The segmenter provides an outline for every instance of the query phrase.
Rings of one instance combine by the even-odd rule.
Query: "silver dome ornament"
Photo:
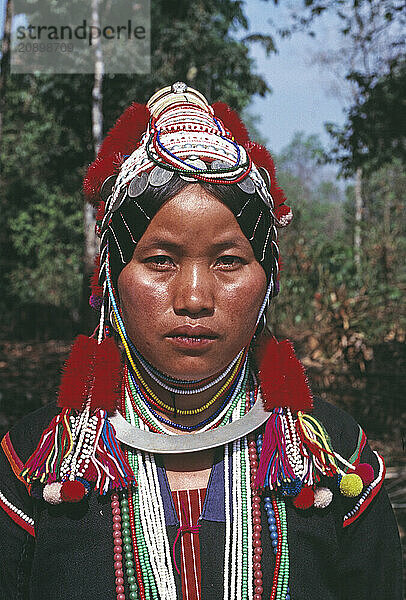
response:
[[[171,91],[176,94],[177,93],[184,93],[187,91],[188,87],[186,83],[178,81],[178,82],[173,83],[171,87]]]
[[[174,172],[163,168],[159,166],[155,166],[149,174],[148,180],[150,185],[156,187],[160,187],[168,183],[172,179]]]
[[[128,187],[128,194],[130,198],[135,198],[139,196],[144,192],[148,185],[149,176],[145,171],[140,175],[138,175],[133,178]]]

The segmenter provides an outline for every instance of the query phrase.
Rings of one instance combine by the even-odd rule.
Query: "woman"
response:
[[[263,334],[267,307],[278,290],[277,227],[286,226],[293,217],[276,182],[273,161],[265,149],[251,142],[237,115],[224,105],[209,106],[203,95],[179,82],[156,93],[145,107],[132,104],[110,132],[86,176],[84,187],[88,199],[98,206],[98,231],[101,238],[100,257],[93,282],[92,305],[101,310],[97,336],[77,338],[64,372],[57,406],[51,405],[25,418],[2,441],[0,498],[3,553],[1,586],[4,598],[55,599],[143,598],[325,600],[374,598],[400,600],[400,555],[396,524],[382,485],[385,471],[382,459],[370,450],[363,432],[344,412],[312,398],[302,368],[288,342],[279,343]]]

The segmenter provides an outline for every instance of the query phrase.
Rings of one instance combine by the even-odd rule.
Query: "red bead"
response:
[[[114,561],[117,562],[122,561],[122,553],[118,553],[114,554]]]
[[[260,555],[258,556],[262,555],[263,551],[262,547],[260,546],[256,546],[254,549],[254,555]],[[255,543],[254,544],[255,546]]]
[[[123,586],[119,585],[120,586],[116,586],[116,590],[117,594],[124,594],[124,590],[125,591]]]
[[[115,539],[114,537],[114,544],[120,546],[122,545],[122,538],[120,538],[116,537]],[[120,549],[121,551],[121,548]]]
[[[112,509],[120,508],[119,507],[120,505],[117,499],[115,502],[114,500],[111,504]]]
[[[113,531],[121,531],[121,525],[118,523],[113,523]]]
[[[113,517],[113,523],[120,523],[121,521],[121,516],[119,514],[115,514]]]
[[[121,538],[121,531],[119,530],[115,530],[117,531],[113,531],[113,538],[119,538],[117,537]]]
[[[260,533],[262,530],[262,526],[257,524],[254,527],[254,533],[255,531],[254,536],[255,534],[256,533]]]
[[[117,594],[117,600],[126,600],[125,595],[123,594]]]
[[[112,512],[114,516],[115,515],[120,515],[121,513],[120,508],[113,508]]]
[[[253,517],[253,524],[255,525],[259,525],[261,524],[261,520],[260,517]]]
[[[254,571],[254,577],[255,579],[259,579],[262,578],[263,572],[262,574],[262,570],[259,569]]]
[[[117,571],[117,569],[122,569],[122,557],[120,554],[120,559],[115,561],[114,563],[114,567]]]
[[[255,591],[256,591],[256,595],[258,595],[262,596],[263,590],[264,589],[260,586],[258,586]]]
[[[261,514],[260,510],[253,510],[253,516],[254,518],[258,518],[261,517]]]
[[[121,569],[116,569],[115,572],[116,577],[123,577],[123,570]]]
[[[124,582],[123,578],[119,577],[116,577],[116,585],[121,586],[122,586]]]
[[[254,532],[253,535],[254,544],[256,541],[260,541],[261,537],[261,536],[260,532]]]
[[[253,600],[262,600],[262,595],[257,593],[255,593],[253,597]]]
[[[114,548],[114,554],[122,554],[122,547],[119,545],[115,545]]]
[[[254,581],[254,585],[257,589],[259,587],[257,586],[262,586],[263,582],[262,578],[255,578]],[[258,593],[259,593],[258,589],[254,590]]]

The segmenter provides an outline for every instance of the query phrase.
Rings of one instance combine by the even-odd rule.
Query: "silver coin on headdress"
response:
[[[149,176],[145,171],[140,175],[138,175],[133,178],[128,187],[128,194],[131,198],[135,198],[139,196],[144,192],[148,185]]]
[[[111,193],[114,186],[115,180],[116,182],[117,176],[115,175],[111,175],[105,179],[101,187],[100,192],[100,196],[102,200],[106,202]]]
[[[189,159],[185,159],[185,162],[189,165],[193,165],[191,166],[196,167],[196,172],[203,170],[205,171],[207,168],[205,162],[199,159],[191,159],[187,158]],[[193,177],[189,175],[186,175],[180,174],[180,177],[186,181],[191,182],[196,182],[197,180]],[[185,166],[185,169],[190,170],[188,166]]]
[[[211,163],[210,168],[213,170],[219,171],[223,171],[230,168],[231,165],[228,163],[219,159],[216,159]]]
[[[148,180],[150,185],[155,187],[159,187],[168,183],[171,179],[174,173],[170,171],[159,166],[156,166],[149,174]]]
[[[255,183],[254,182],[249,175],[243,179],[242,180],[237,182],[238,187],[244,192],[251,195],[255,193],[256,189]]]

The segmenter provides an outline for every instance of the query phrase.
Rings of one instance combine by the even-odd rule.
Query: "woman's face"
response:
[[[132,259],[121,272],[118,281],[120,303],[128,335],[137,348],[149,362],[163,372],[179,379],[201,379],[221,372],[252,338],[258,313],[266,292],[266,275],[255,257],[251,246],[228,207],[201,188],[197,183],[183,189],[157,212],[136,247]]]

